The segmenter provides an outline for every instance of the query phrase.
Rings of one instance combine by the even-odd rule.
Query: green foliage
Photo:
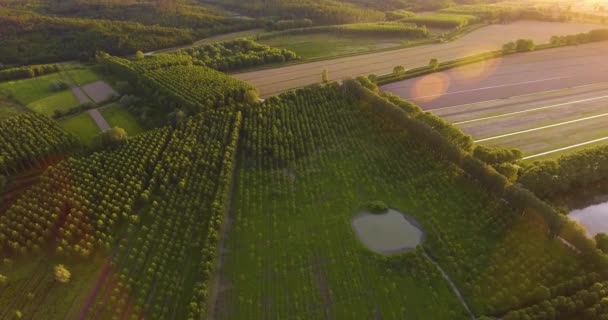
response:
[[[516,50],[517,47],[515,42],[508,42],[503,45],[502,49],[504,53],[510,53]]]
[[[327,83],[329,82],[329,73],[327,69],[323,69],[321,77],[322,78],[322,82]]]
[[[56,123],[48,118],[34,113],[25,113],[0,121],[0,171],[8,175],[13,174],[34,167],[40,166],[55,157],[60,157],[74,148],[77,144],[75,138],[68,134],[58,127]]]
[[[299,19],[311,19],[315,24],[328,25],[335,25],[348,23],[378,21],[383,19],[384,15],[382,12],[376,10],[364,8],[346,3],[327,0],[252,0],[248,1],[234,0],[212,0],[211,2],[216,3],[232,10],[252,16],[276,16],[286,20]]]
[[[14,80],[34,77],[52,73],[59,71],[59,66],[55,64],[47,64],[45,65],[33,65],[20,67],[10,68],[0,70],[0,81],[10,80]]]
[[[292,29],[279,32],[274,32],[259,36],[259,39],[270,39],[282,36],[305,35],[324,33],[346,36],[375,36],[398,37],[405,37],[411,39],[421,39],[429,37],[429,33],[426,27],[417,27],[413,24],[389,21],[390,22],[377,22],[336,25],[307,28]]]
[[[283,20],[273,21],[266,24],[266,29],[269,30],[284,30],[298,28],[303,28],[310,27],[314,26],[312,20],[308,19],[298,19],[294,20]]]
[[[437,70],[439,67],[439,63],[438,59],[434,58],[432,58],[429,62],[429,67],[433,70]]]
[[[49,90],[53,92],[57,92],[65,90],[67,90],[69,87],[68,83],[64,82],[66,81],[59,80],[55,80],[57,81],[51,81],[49,84]]]
[[[599,233],[595,235],[594,239],[596,243],[597,248],[603,252],[604,253],[608,253],[608,235],[604,233]]]
[[[378,214],[386,212],[389,208],[383,201],[377,200],[376,201],[372,201],[367,204],[366,206],[369,211],[373,213]]]
[[[138,60],[143,60],[145,57],[144,53],[141,51],[137,51],[135,55],[137,61]]]
[[[222,71],[233,71],[245,68],[267,64],[277,63],[281,63],[298,59],[297,55],[292,51],[284,49],[273,48],[247,39],[237,39],[232,41],[203,45],[180,50],[179,53],[189,55],[198,60],[208,67]]]
[[[386,13],[386,19],[389,21],[401,20],[402,19],[413,17],[417,14],[413,12],[405,10],[394,10],[396,11],[391,11]]]
[[[70,282],[71,274],[69,270],[64,266],[64,265],[60,264],[54,267],[54,276],[56,281],[62,283],[68,283]]]
[[[462,15],[439,13],[435,13],[437,14],[422,15],[405,18],[399,21],[413,23],[420,26],[425,26],[428,28],[454,28],[459,29],[464,27],[477,20],[476,16],[468,15]]]
[[[556,160],[549,160],[537,162],[523,169],[519,181],[521,183],[540,197],[544,199],[554,199],[570,192],[574,192],[579,189],[585,189],[597,183],[608,179],[608,146],[599,146],[594,148],[590,148],[563,156]]]
[[[226,104],[231,104],[235,102],[244,102],[246,93],[250,90],[256,90],[244,82],[231,77],[203,65],[189,55],[179,54],[156,54],[139,61],[131,61],[101,53],[97,59],[111,72],[125,77],[138,85],[136,89],[140,96],[145,97],[155,95],[164,103],[169,105],[173,111],[184,110],[192,114],[216,108]]]
[[[193,38],[189,31],[179,29],[156,26],[146,26],[131,22],[121,22],[105,20],[92,20],[46,16],[30,12],[0,8],[0,24],[5,32],[3,44],[0,48],[0,61],[23,64],[37,62],[46,62],[55,60],[69,60],[92,57],[96,51],[101,50],[119,55],[132,54],[139,50],[147,51],[191,43]]]
[[[400,66],[396,66],[393,68],[393,72],[395,75],[399,75],[405,73],[406,70],[404,66],[398,65]]]
[[[515,44],[515,50],[519,52],[524,52],[533,51],[535,48],[535,44],[533,40],[529,39],[518,39]]]
[[[522,150],[514,149],[510,149],[495,147],[481,145],[477,145],[473,151],[473,156],[480,160],[485,162],[488,164],[493,165],[507,163],[513,163],[518,161],[522,159],[523,155]]]

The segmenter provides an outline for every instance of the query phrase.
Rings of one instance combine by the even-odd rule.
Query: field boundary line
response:
[[[603,114],[597,115],[568,121],[554,124],[535,128],[519,131],[492,137],[476,140],[475,139],[474,143],[487,141],[501,138],[521,134],[551,128],[565,125],[578,122],[594,119],[602,117],[608,116],[608,112]]]
[[[444,107],[428,109],[428,111],[441,110],[449,109],[468,106],[476,104],[486,103],[500,101],[513,99],[525,97],[550,93],[567,90],[577,89],[600,84],[606,84],[606,82],[595,82],[597,83],[586,84],[578,86],[569,87],[538,92],[512,96],[505,98],[500,98],[487,100],[476,102],[467,103],[458,105]]]
[[[573,74],[572,76],[568,76],[556,77],[527,81],[515,83],[511,83],[499,85],[484,87],[472,89],[448,92],[442,94],[419,96],[408,98],[412,100],[415,99],[430,98],[456,94],[485,90],[505,87],[512,86],[527,84],[531,83],[535,83],[547,81],[558,80],[566,78],[574,77]],[[401,88],[399,87],[395,87],[396,89]]]
[[[545,155],[562,151],[590,144],[601,141],[608,140],[608,137],[604,137],[602,138],[596,139],[589,141],[569,146],[560,148],[553,150],[540,153],[529,156],[523,157],[522,159],[524,160],[533,158]]]
[[[491,119],[508,116],[518,114],[536,111],[546,109],[558,107],[573,104],[603,99],[608,98],[608,94],[603,96],[573,101],[546,106],[540,107],[524,110],[513,112],[492,116],[485,117],[474,119],[463,121],[452,123],[456,125],[468,123]]]

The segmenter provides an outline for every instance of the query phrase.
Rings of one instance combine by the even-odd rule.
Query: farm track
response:
[[[436,268],[441,274],[443,278],[447,281],[457,297],[463,306],[469,314],[472,320],[476,320],[476,318],[469,306],[464,299],[460,291],[456,285],[452,280],[448,274],[442,269],[438,262],[437,262],[423,249],[423,254]]]
[[[396,65],[402,65],[407,68],[412,68],[426,65],[431,58],[436,58],[442,61],[450,60],[498,49],[506,42],[524,37],[533,39],[538,43],[548,42],[552,35],[564,35],[585,32],[600,27],[596,25],[585,24],[520,21],[507,25],[492,25],[475,31],[449,43],[415,47],[320,61],[236,74],[233,76],[248,82],[257,87],[262,97],[266,97],[278,94],[284,91],[320,82],[322,70],[327,69],[331,80],[342,80],[346,78],[370,74],[386,74],[391,72]],[[497,39],[496,34],[504,35]]]

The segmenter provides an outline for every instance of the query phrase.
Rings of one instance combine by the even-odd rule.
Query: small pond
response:
[[[378,253],[385,254],[401,253],[413,249],[423,241],[424,237],[424,233],[421,227],[413,218],[393,209],[389,209],[386,213],[378,214],[363,212],[353,218],[352,225],[355,232],[363,244],[371,250]]]
[[[608,202],[590,206],[582,209],[576,210],[571,211],[569,215],[570,218],[576,221],[584,227],[588,236],[592,237],[599,233],[608,233]]]

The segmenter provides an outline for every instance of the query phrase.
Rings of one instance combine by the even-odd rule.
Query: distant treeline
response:
[[[156,26],[147,26],[137,23],[87,19],[65,18],[45,16],[29,12],[0,8],[0,38],[3,39],[0,48],[0,60],[6,63],[26,64],[85,58],[93,57],[96,51],[101,50],[120,55],[132,54],[139,50],[147,51],[191,43],[194,39],[189,31],[179,29]]]
[[[214,3],[246,15],[253,16],[276,16],[283,20],[306,19],[310,19],[317,25],[331,25],[363,22],[380,21],[384,19],[384,13],[377,10],[354,5],[348,3],[325,0],[250,0],[246,1],[240,0],[207,0],[207,2]]]
[[[28,78],[32,78],[34,77],[52,73],[57,72],[60,70],[59,66],[56,64],[46,64],[44,65],[34,65],[19,67],[17,67],[0,70],[0,81],[13,80]]]
[[[199,46],[180,50],[179,53],[186,54],[195,58],[203,63],[208,67],[222,71],[234,71],[240,69],[274,63],[280,63],[297,59],[298,57],[296,53],[290,50],[274,48],[260,44],[248,39],[238,39],[236,40]]]
[[[292,35],[299,35],[323,33],[329,33],[352,36],[391,36],[409,38],[425,38],[430,35],[426,27],[418,27],[412,24],[393,22],[377,22],[375,23],[364,23],[324,26],[305,28],[293,29],[259,35],[257,39],[267,39],[279,36]]]

